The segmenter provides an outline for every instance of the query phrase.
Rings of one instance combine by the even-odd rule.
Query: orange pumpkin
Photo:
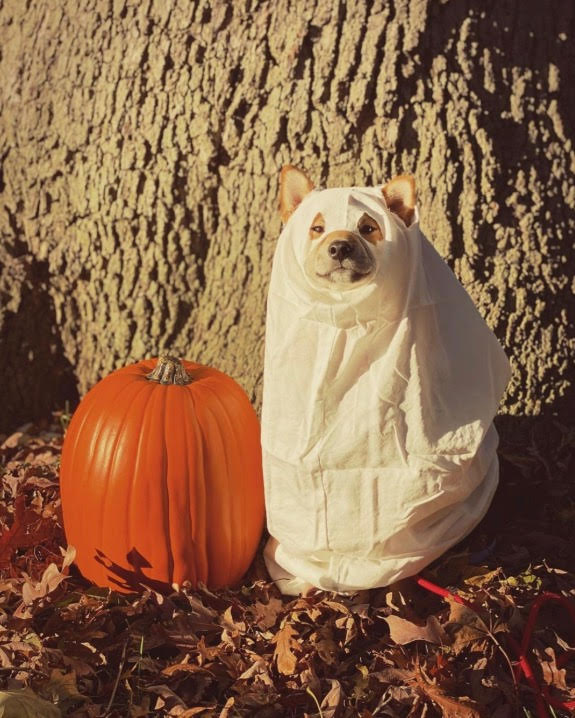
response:
[[[147,585],[159,590],[188,580],[195,586],[200,581],[213,588],[236,584],[249,567],[258,546],[264,524],[264,504],[259,421],[247,397],[237,382],[215,369],[168,357],[141,361],[113,372],[89,390],[73,415],[65,437],[61,461],[61,492],[64,526],[68,542],[77,548],[77,565],[84,576],[99,585],[130,592]]]

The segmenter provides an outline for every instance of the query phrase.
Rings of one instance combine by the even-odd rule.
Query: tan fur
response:
[[[314,185],[304,172],[291,165],[287,165],[282,168],[280,176],[280,194],[279,199],[281,219],[285,224],[289,217],[308,193],[314,189]]]
[[[323,233],[325,229],[325,220],[322,213],[318,213],[315,217],[310,227],[309,234],[309,239],[312,240],[319,238]],[[321,231],[318,230],[321,226]]]
[[[416,203],[415,182],[414,178],[410,175],[399,175],[394,178],[383,187],[382,190],[388,208],[402,219],[406,226],[410,225],[414,216],[414,208]]]
[[[379,225],[371,216],[364,212],[358,223],[358,232],[363,238],[374,245],[383,240],[383,232]]]

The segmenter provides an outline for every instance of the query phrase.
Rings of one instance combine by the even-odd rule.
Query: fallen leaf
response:
[[[0,450],[16,448],[16,447],[24,445],[30,438],[27,432],[32,426],[30,423],[23,426],[18,430],[6,438],[0,446]]]
[[[283,602],[279,599],[271,597],[267,604],[256,601],[253,607],[253,612],[256,618],[256,625],[262,629],[266,630],[274,626],[277,621],[279,615],[283,610]]]
[[[449,600],[450,612],[448,623],[443,626],[452,639],[452,646],[456,654],[464,646],[474,641],[487,638],[489,634],[489,629],[477,612],[466,606],[453,601]]]
[[[59,701],[67,699],[82,700],[88,700],[86,696],[81,695],[78,690],[75,671],[71,671],[67,673],[59,669],[53,669],[50,674],[50,678],[43,686],[47,695],[51,695],[55,699]]]
[[[170,688],[164,684],[157,685],[149,685],[144,687],[144,691],[159,695],[156,704],[156,708],[163,708],[167,706],[168,710],[175,706],[185,709],[187,708],[181,698]]]
[[[308,639],[317,652],[318,655],[323,662],[328,665],[332,665],[336,662],[339,655],[339,647],[333,637],[331,626],[321,626],[318,631],[312,633]]]
[[[234,608],[231,604],[224,612],[223,616],[220,620],[221,625],[227,629],[232,632],[232,635],[237,635],[241,633],[245,633],[246,629],[246,623],[243,621],[237,621],[233,616],[233,608]]]
[[[417,685],[423,693],[441,708],[442,714],[442,718],[484,718],[485,715],[480,705],[466,697],[453,697],[444,692],[439,686],[429,683],[423,676],[420,671],[416,671],[416,675]]]
[[[43,718],[60,718],[61,713],[57,706],[41,698],[28,688],[18,690],[0,691],[0,718],[37,718],[40,716]]]
[[[234,707],[235,701],[233,697],[230,697],[226,702],[222,710],[219,715],[219,718],[229,718],[230,714],[230,710]]]
[[[66,570],[74,561],[76,557],[77,552],[75,547],[69,544],[66,549],[60,548],[63,558],[62,569],[62,573],[66,575],[67,574]]]
[[[39,583],[35,584],[29,581],[25,582],[22,588],[22,597],[25,604],[29,605],[36,599],[44,597],[55,589],[67,577],[58,568],[55,563],[51,563],[45,570]]]
[[[369,669],[364,664],[359,664],[355,666],[360,674],[354,677],[354,684],[352,696],[356,700],[363,700],[369,688]]]
[[[176,663],[178,664],[173,664],[166,667],[161,671],[162,675],[171,676],[179,672],[182,673],[210,673],[207,669],[203,667],[196,664],[190,663]]]
[[[297,634],[291,624],[285,622],[272,639],[272,643],[275,643],[274,657],[279,672],[285,675],[290,675],[294,673],[297,665],[297,658],[293,651],[294,647],[299,649],[299,645],[294,638]]]
[[[320,706],[322,712],[323,718],[336,718],[343,699],[343,694],[340,682],[334,679],[330,679],[331,687],[329,692],[324,697]]]
[[[248,680],[252,678],[256,678],[260,681],[273,688],[273,681],[268,671],[267,663],[263,658],[259,658],[237,678],[240,680]]]
[[[557,666],[555,653],[552,647],[545,648],[546,659],[540,661],[540,666],[544,680],[547,685],[552,686],[562,691],[567,691],[568,687],[566,681],[566,669],[562,669]]]
[[[498,567],[494,570],[489,570],[483,567],[469,566],[469,571],[464,579],[464,584],[477,587],[482,587],[488,584],[497,578],[498,578],[501,573],[501,568]]]
[[[441,644],[450,643],[449,638],[443,629],[436,617],[432,615],[428,617],[425,626],[420,626],[410,621],[394,615],[383,617],[389,627],[391,640],[400,645],[404,645],[419,640],[437,644]]]

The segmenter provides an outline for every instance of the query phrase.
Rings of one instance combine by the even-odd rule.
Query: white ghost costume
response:
[[[264,554],[269,573],[284,594],[298,594],[306,584],[341,593],[381,586],[415,574],[470,532],[487,511],[498,482],[497,434],[492,422],[510,375],[509,363],[499,343],[462,286],[419,229],[417,208],[410,227],[387,208],[381,188],[347,188],[310,191],[287,221],[276,248],[268,296],[262,417],[262,440],[267,521],[271,537]],[[366,284],[343,289],[318,287],[303,268],[312,244],[308,230],[318,212],[323,213],[326,233],[344,229],[357,232],[357,221],[366,212],[379,223],[384,238],[369,248],[376,260],[376,272]]]

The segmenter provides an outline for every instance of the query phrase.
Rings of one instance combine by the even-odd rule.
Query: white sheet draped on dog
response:
[[[268,528],[272,537],[264,553],[269,572],[284,593],[298,593],[306,582],[323,589],[342,592],[380,586],[413,575],[470,532],[487,511],[498,481],[497,434],[491,423],[510,375],[505,353],[455,276],[420,232],[417,213],[409,228],[387,208],[380,188],[312,190],[285,224],[276,248],[268,297],[262,423],[262,441]],[[378,222],[385,236],[372,250],[378,266],[368,284],[344,290],[317,288],[304,271],[305,256],[310,250],[309,227],[319,211],[325,217],[326,229],[354,229],[365,211]]]

